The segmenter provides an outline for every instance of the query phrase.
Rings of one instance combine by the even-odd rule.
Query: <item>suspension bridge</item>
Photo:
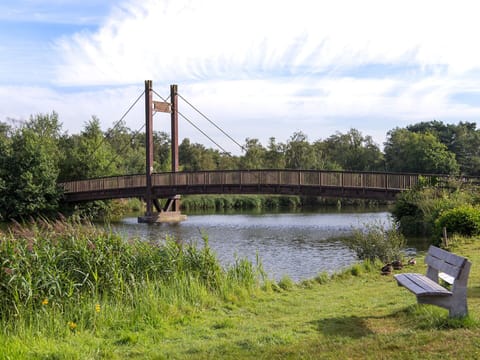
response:
[[[291,170],[243,170],[179,172],[178,131],[178,119],[179,115],[224,151],[224,149],[184,115],[178,111],[178,98],[180,97],[239,147],[244,148],[227,133],[179,94],[177,85],[170,85],[170,96],[165,99],[152,89],[152,80],[146,80],[145,90],[129,109],[117,124],[121,121],[141,98],[145,95],[145,123],[140,130],[145,128],[146,138],[146,149],[145,174],[116,176],[65,182],[60,184],[64,190],[64,201],[75,202],[124,198],[142,198],[146,204],[146,214],[138,218],[139,222],[164,222],[181,221],[186,218],[180,211],[180,195],[205,194],[272,194],[318,196],[326,197],[376,199],[393,200],[398,193],[416,186],[422,177],[422,181],[438,181],[438,175],[403,174],[395,173],[337,171]],[[153,112],[169,113],[171,118],[171,172],[155,173],[153,167]],[[157,95],[163,101],[153,101],[153,94]]]

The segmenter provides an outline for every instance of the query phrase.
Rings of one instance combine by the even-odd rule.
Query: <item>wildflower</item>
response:
[[[48,298],[45,298],[44,300],[43,298],[42,305],[46,306],[47,304],[48,306],[49,301]]]
[[[75,322],[71,321],[70,320],[67,324],[70,330],[73,332],[76,330],[77,326],[77,324]]]
[[[101,308],[100,304],[97,303],[95,306],[95,309],[96,313],[100,313]]]

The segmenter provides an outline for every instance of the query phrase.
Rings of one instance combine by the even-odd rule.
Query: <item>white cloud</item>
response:
[[[444,64],[453,72],[464,72],[476,67],[480,62],[480,51],[474,46],[480,26],[475,17],[475,3],[467,1],[405,1],[393,3],[379,0],[322,2],[306,0],[291,1],[247,0],[233,2],[216,0],[194,1],[139,1],[131,0],[116,9],[97,33],[81,33],[57,42],[64,62],[58,73],[57,82],[64,84],[104,84],[136,82],[141,78],[196,80],[231,77],[274,77],[279,73],[308,74],[368,63],[414,63],[422,66]]]
[[[55,90],[44,87],[28,91],[28,103],[22,99],[0,100],[0,117],[57,110],[69,131],[77,131],[94,113],[103,120],[105,128],[112,125],[143,89],[143,79],[153,79],[156,91],[166,95],[169,83],[178,83],[180,92],[241,142],[247,137],[258,137],[264,144],[271,135],[284,142],[294,131],[304,131],[312,141],[354,127],[382,143],[388,130],[415,122],[436,119],[445,121],[474,120],[480,117],[480,104],[462,104],[452,100],[454,93],[479,91],[480,48],[476,46],[480,25],[476,18],[477,3],[473,1],[408,1],[396,2],[376,0],[353,1],[278,0],[204,1],[172,0],[127,0],[115,6],[96,32],[85,31],[58,39],[55,43],[58,61],[54,73]],[[182,125],[181,136],[210,145],[188,125]],[[216,135],[216,130],[185,108],[185,114]],[[143,113],[139,109],[129,124],[134,130],[142,123]],[[87,87],[88,91],[61,93],[70,87]],[[167,120],[159,118],[158,129],[168,130]],[[219,135],[216,140],[233,150]]]

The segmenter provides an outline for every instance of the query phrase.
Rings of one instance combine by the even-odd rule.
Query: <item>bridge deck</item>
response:
[[[227,171],[208,171],[165,173],[157,173],[152,175],[153,196],[163,198],[176,195],[199,194],[278,194],[379,199],[394,199],[395,195],[418,184],[420,174],[407,174],[360,172],[327,171],[283,170],[229,170]],[[66,201],[81,201],[136,197],[141,198],[145,196],[146,186],[146,175],[128,175],[67,182],[60,184],[64,187]],[[438,176],[431,175],[422,175],[427,182]]]

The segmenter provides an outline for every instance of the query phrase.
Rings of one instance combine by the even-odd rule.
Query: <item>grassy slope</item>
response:
[[[288,291],[262,292],[247,300],[212,304],[206,310],[186,306],[181,313],[172,314],[171,319],[161,324],[142,320],[136,327],[127,321],[125,325],[119,320],[103,325],[96,333],[79,331],[75,333],[67,332],[58,336],[44,337],[31,334],[20,337],[7,337],[0,335],[0,359],[17,358],[62,359],[113,359],[136,358],[155,359],[178,358],[192,359],[285,358],[325,358],[420,359],[437,358],[441,352],[443,358],[480,358],[480,327],[477,320],[480,309],[480,242],[455,249],[456,253],[467,255],[473,263],[469,286],[469,296],[470,320],[460,323],[448,320],[446,310],[430,306],[415,306],[415,297],[405,289],[397,286],[393,277],[380,275],[376,273],[363,273],[358,276],[338,276],[334,280],[322,285],[311,281]],[[416,267],[408,267],[405,271],[425,272],[420,260]],[[109,310],[102,308],[102,316],[107,316]]]

